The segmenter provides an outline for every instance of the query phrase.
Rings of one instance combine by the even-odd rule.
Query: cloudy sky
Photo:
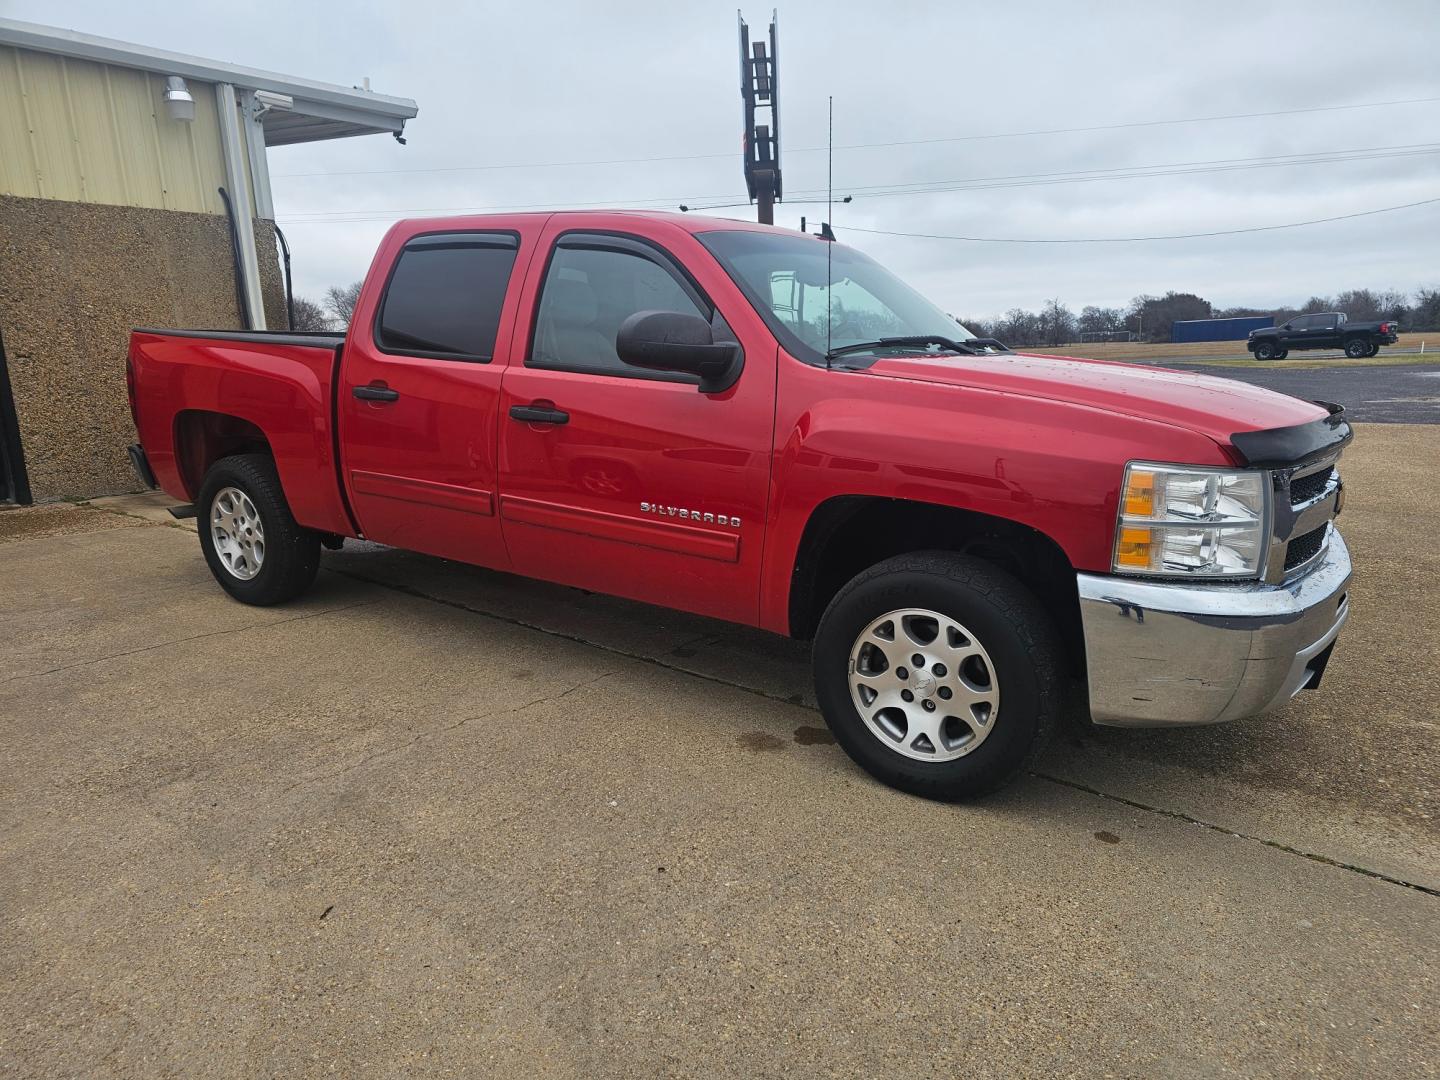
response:
[[[822,216],[826,172],[826,98],[834,95],[834,193],[857,197],[833,212],[837,231],[905,276],[948,310],[982,317],[1057,297],[1070,306],[1122,305],[1139,292],[1196,291],[1219,305],[1290,303],[1352,287],[1411,289],[1440,284],[1440,204],[1307,228],[1152,243],[1016,244],[877,236],[850,229],[1021,239],[1153,236],[1277,225],[1440,198],[1440,7],[1434,0],[1081,4],[1059,0],[997,4],[783,0],[780,7],[785,203],[776,210],[780,225]],[[408,147],[379,136],[271,150],[278,214],[295,250],[297,292],[310,295],[363,275],[375,242],[394,218],[441,210],[596,205],[666,207],[742,201],[735,3],[533,0],[529,3],[257,0],[241,4],[144,0],[0,0],[0,14],[346,85],[370,78],[374,90],[416,99],[421,113],[407,128]],[[753,31],[765,32],[770,6],[744,9]],[[1195,118],[1282,112],[1289,114],[1157,124]],[[748,218],[754,211],[737,206],[715,214]]]

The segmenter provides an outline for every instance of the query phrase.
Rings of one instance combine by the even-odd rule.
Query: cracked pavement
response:
[[[1435,434],[1402,425],[1364,428],[1345,464],[1348,502],[1342,525],[1356,555],[1355,613],[1323,687],[1268,718],[1172,732],[1067,731],[1030,777],[998,797],[963,807],[925,803],[873,784],[829,740],[811,706],[803,645],[723,624],[356,543],[326,555],[317,588],[299,603],[267,611],[233,604],[211,581],[187,527],[141,524],[155,500],[48,513],[45,537],[0,543],[0,986],[0,1070],[22,1076],[457,1075],[1427,1076],[1440,1072],[1440,868],[1435,701],[1440,679]]]

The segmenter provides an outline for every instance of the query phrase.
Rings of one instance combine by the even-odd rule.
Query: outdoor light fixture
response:
[[[174,121],[191,122],[195,119],[195,104],[184,78],[171,76],[166,78],[164,91],[162,96],[168,116]]]

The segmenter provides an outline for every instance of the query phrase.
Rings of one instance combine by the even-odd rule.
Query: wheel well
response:
[[[186,410],[178,414],[175,421],[175,446],[177,463],[186,492],[192,499],[196,497],[206,474],[214,463],[224,457],[244,453],[261,453],[274,456],[264,432],[251,422],[226,414],[201,410]]]
[[[868,496],[842,496],[826,501],[812,514],[801,541],[791,583],[789,619],[792,636],[811,638],[830,599],[853,577],[884,559],[914,551],[941,550],[968,555],[997,565],[1022,582],[1050,612],[1065,645],[1072,671],[1083,672],[1084,650],[1075,572],[1061,548],[1049,537],[1030,527],[990,515],[941,505]]]

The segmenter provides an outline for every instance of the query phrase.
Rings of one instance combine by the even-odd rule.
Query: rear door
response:
[[[502,390],[500,453],[501,518],[514,570],[527,575],[741,622],[756,622],[774,409],[775,341],[707,252],[683,229],[639,221],[633,233],[587,230],[557,215],[534,261],[524,303],[534,322],[528,341],[517,333]],[[634,369],[618,360],[614,337],[623,319],[641,310],[683,311],[710,320],[716,340],[737,340],[744,351],[743,367],[735,384],[720,393],[701,393],[694,378]]]
[[[368,540],[502,569],[508,562],[496,512],[496,446],[501,367],[493,358],[508,345],[528,246],[520,229],[419,231],[411,225],[410,234],[389,237],[376,266],[391,265],[382,289],[367,294],[355,312],[336,391],[344,484],[362,532]]]
[[[1335,312],[1311,316],[1313,327],[1309,334],[1310,341],[1315,347],[1330,348],[1341,348],[1340,318]]]

